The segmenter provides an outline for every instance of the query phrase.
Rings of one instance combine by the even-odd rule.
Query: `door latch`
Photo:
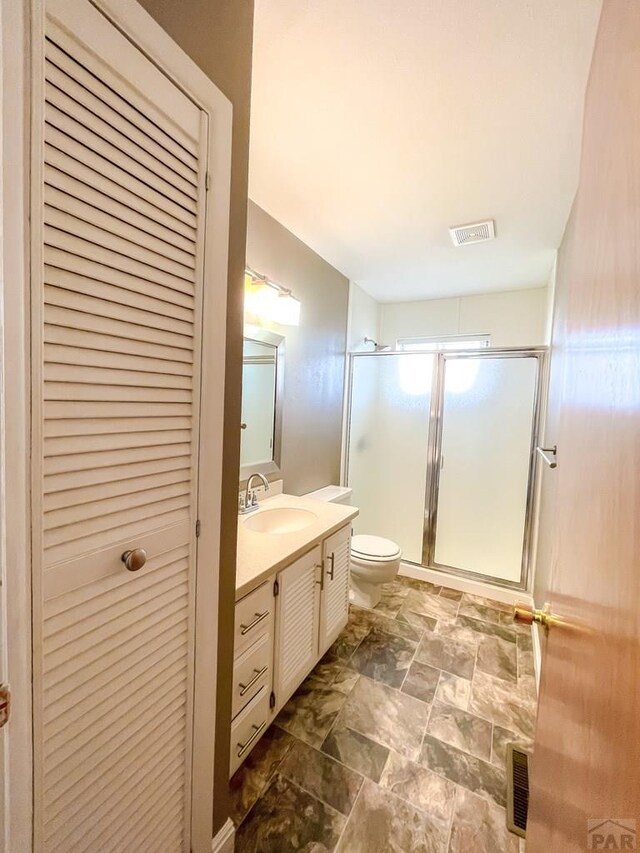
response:
[[[0,685],[0,729],[8,723],[10,715],[10,711],[11,697],[9,685],[4,683]]]

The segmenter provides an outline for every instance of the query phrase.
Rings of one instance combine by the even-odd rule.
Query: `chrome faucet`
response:
[[[239,512],[243,514],[257,510],[259,505],[255,490],[251,488],[251,484],[254,478],[259,478],[264,486],[265,492],[270,490],[269,480],[262,474],[257,472],[250,475],[247,481],[244,497],[241,493],[239,500]]]

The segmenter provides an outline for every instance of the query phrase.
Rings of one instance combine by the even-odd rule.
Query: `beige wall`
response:
[[[364,343],[364,338],[367,337],[379,342],[381,307],[379,303],[352,281],[350,282],[349,295],[349,314],[347,347],[349,352],[356,351],[369,351],[373,349],[373,345]]]
[[[254,270],[291,289],[301,303],[301,318],[299,327],[271,325],[265,327],[285,336],[285,389],[281,462],[285,492],[300,494],[334,483],[339,483],[341,450],[342,412],[349,283],[347,279],[258,206],[250,201],[247,240],[247,262]]]
[[[548,288],[543,287],[534,289],[504,292],[413,302],[381,304],[381,315],[380,342],[392,346],[399,337],[475,334],[491,334],[491,347],[501,347],[540,345],[548,342],[547,322]]]
[[[253,0],[139,0],[147,10],[233,103],[233,141],[229,251],[229,270],[223,483],[223,537],[221,545],[217,720],[215,736],[216,762],[214,783],[213,834],[222,826],[229,813],[227,776],[231,709],[231,687],[232,679],[237,499],[237,481],[239,461],[239,431],[241,396],[243,277],[245,261],[249,131],[253,18]]]

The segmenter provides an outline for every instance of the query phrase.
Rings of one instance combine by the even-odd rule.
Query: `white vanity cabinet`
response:
[[[230,771],[231,776],[244,760],[274,717],[338,636],[348,620],[351,523],[329,536],[236,603],[234,651],[233,718],[231,733]]]
[[[351,525],[339,530],[323,541],[323,579],[319,621],[319,654],[323,655],[338,636],[347,623],[348,619],[350,576]]]
[[[276,610],[277,614],[274,665],[275,678],[274,683],[275,704],[278,709],[282,706],[316,663],[319,656],[318,636],[319,616],[321,604],[321,547],[319,545],[278,574]]]

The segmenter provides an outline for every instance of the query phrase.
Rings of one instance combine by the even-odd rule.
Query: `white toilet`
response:
[[[402,554],[401,548],[394,542],[388,539],[373,535],[359,534],[352,537],[351,554],[351,586],[350,599],[354,604],[368,608],[373,608],[380,601],[382,585],[393,580],[398,573]],[[305,495],[314,499],[350,505],[352,489],[345,487],[329,486]]]

